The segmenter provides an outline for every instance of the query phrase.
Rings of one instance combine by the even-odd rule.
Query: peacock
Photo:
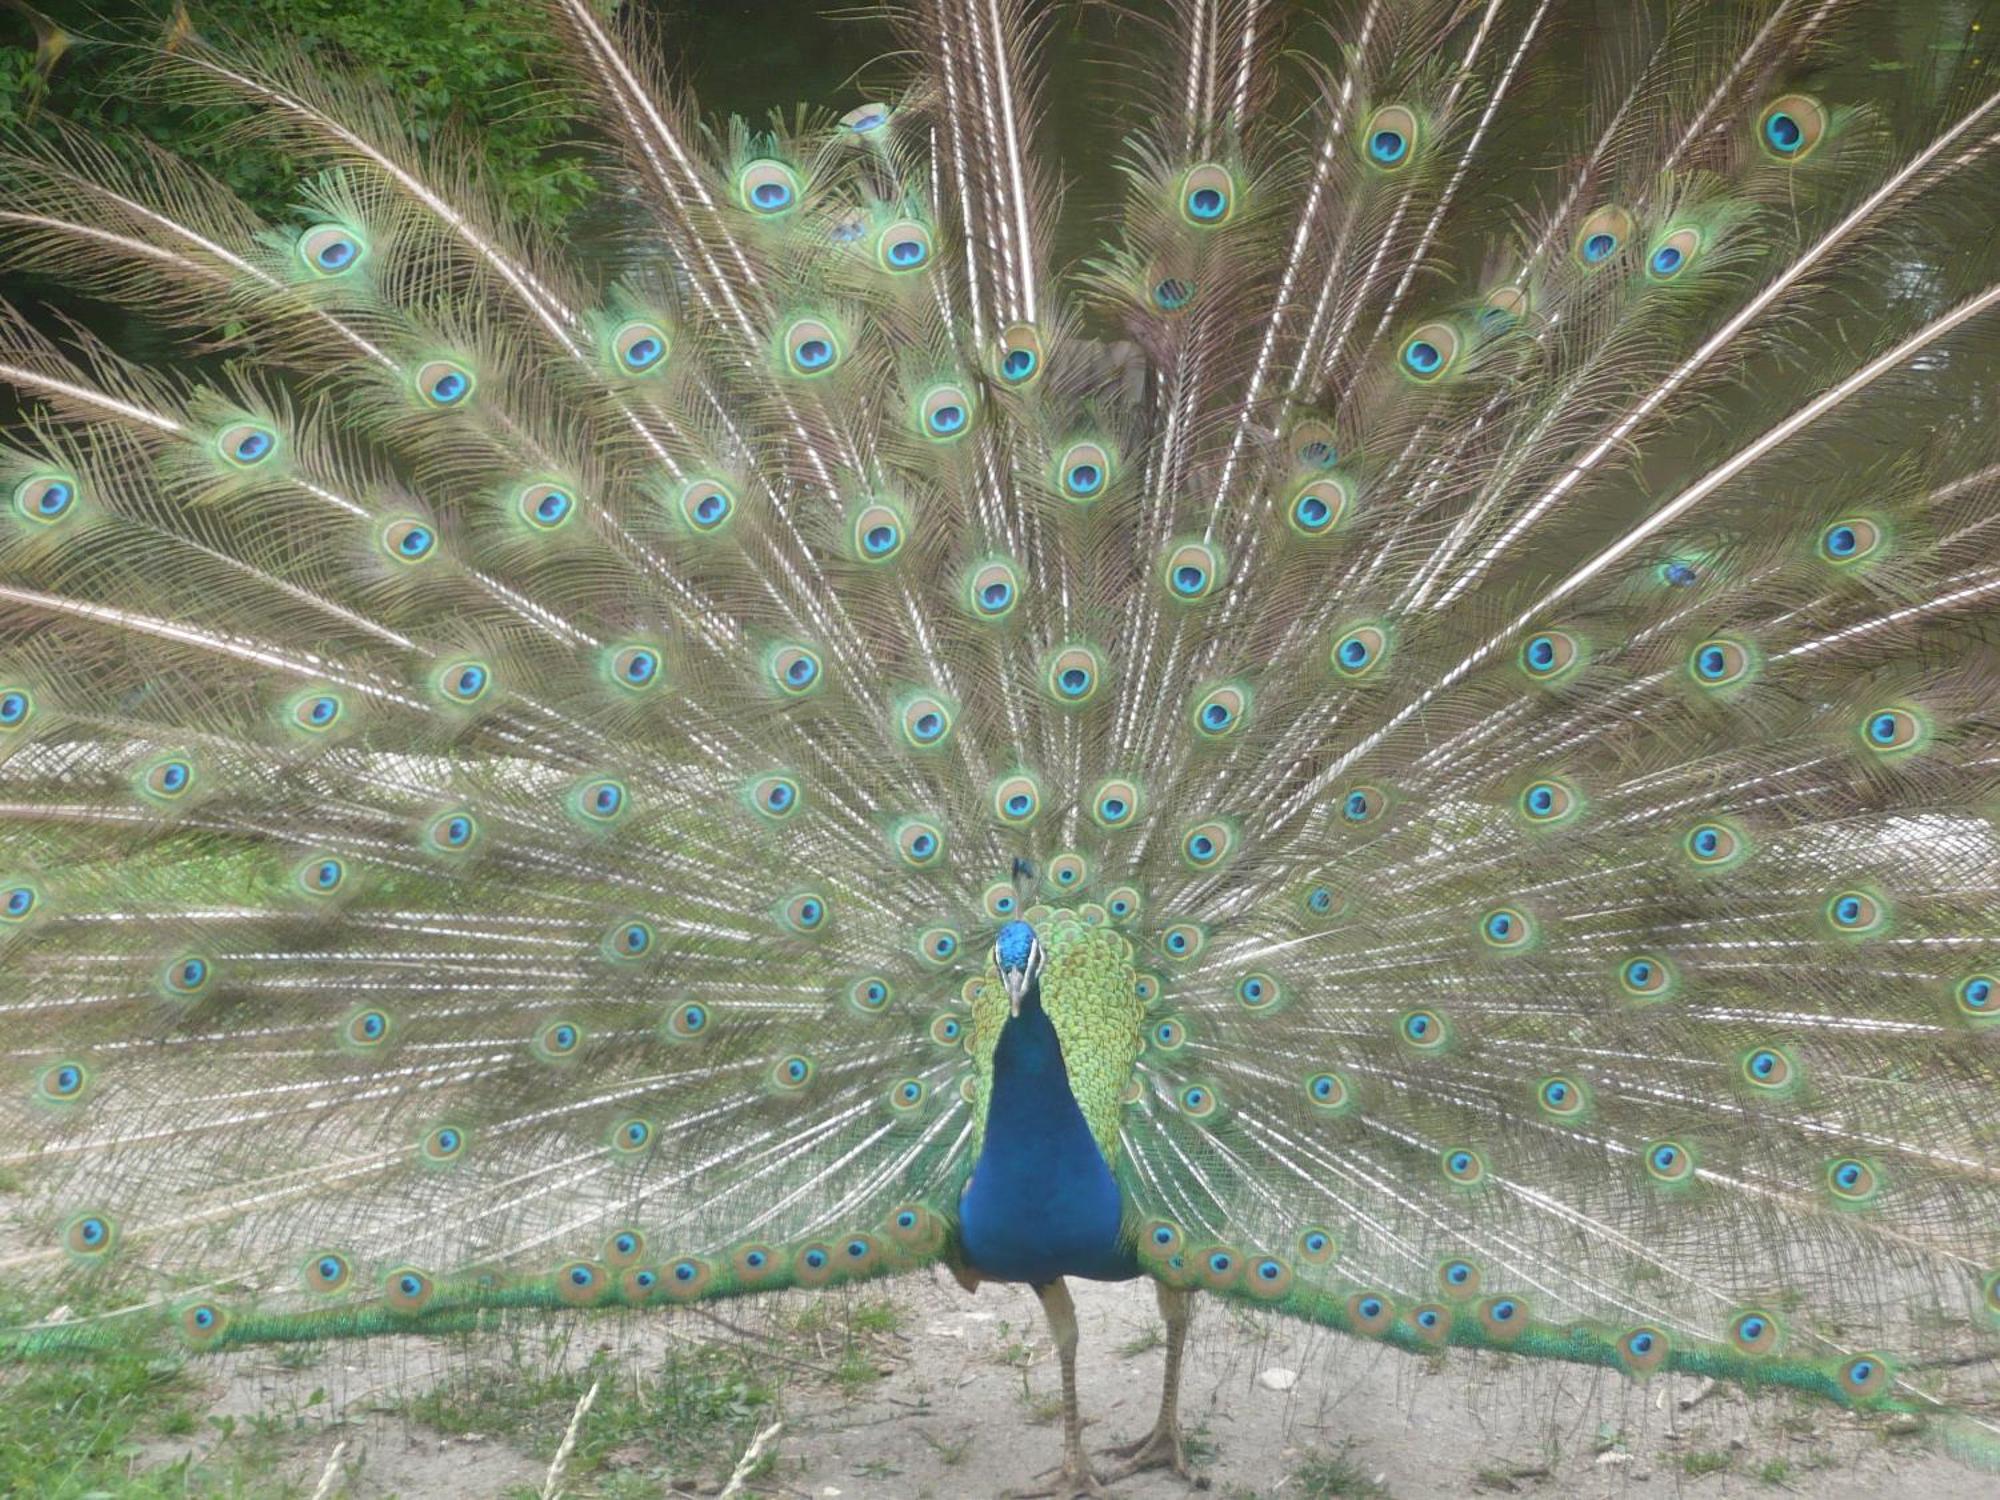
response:
[[[651,1308],[917,1271],[1033,1286],[1061,1357],[1064,1496],[1152,1466],[1188,1472],[1176,1401],[1196,1294],[1235,1300],[1418,1355],[1479,1348],[1627,1373],[1682,1372],[1914,1417],[1969,1461],[2000,1461],[1970,1382],[2000,1348],[2000,98],[1976,7],[1789,0],[1602,6],[1568,0],[1181,0],[1111,13],[1107,54],[1040,0],[889,0],[896,87],[753,124],[699,114],[648,22],[597,0],[548,0],[572,76],[542,107],[580,109],[608,191],[571,234],[510,214],[469,137],[405,129],[390,98],[282,38],[205,37],[197,10],[152,49],[158,86],[302,162],[289,215],[261,214],[192,160],[41,121],[0,152],[5,263],[178,339],[140,358],[55,301],[0,320],[0,759],[5,1345],[14,1355],[453,1332],[573,1308]],[[1154,1283],[1169,1345],[1157,1424],[1100,1475],[1082,1440],[1069,1277]]]

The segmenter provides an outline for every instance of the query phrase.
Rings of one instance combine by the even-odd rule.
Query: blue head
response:
[[[1039,975],[1043,959],[1043,953],[1033,927],[1028,922],[1016,920],[1002,926],[996,938],[994,953],[995,963],[1008,990],[1012,1015],[1018,1015],[1023,997]]]

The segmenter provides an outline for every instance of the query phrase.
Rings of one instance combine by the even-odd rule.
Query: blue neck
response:
[[[1041,1284],[1067,1274],[1096,1279],[1125,1279],[1138,1271],[1131,1248],[1120,1239],[1121,1194],[1071,1091],[1058,1037],[1041,1005],[1038,983],[1031,985],[1016,1015],[1006,1022],[997,1043],[982,1150],[960,1203],[960,1235],[968,1263],[988,1278]]]

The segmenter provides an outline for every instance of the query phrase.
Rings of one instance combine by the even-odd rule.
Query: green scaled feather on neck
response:
[[[1134,1078],[1133,1066],[1142,1050],[1145,1004],[1138,996],[1133,944],[1107,921],[1102,907],[1058,908],[1036,906],[1022,916],[1034,926],[1045,956],[1040,980],[1042,1005],[1056,1032],[1072,1092],[1108,1167],[1117,1167],[1119,1134]],[[986,975],[966,982],[965,997],[973,1016],[967,1045],[976,1067],[971,1086],[976,1108],[971,1158],[976,1159],[984,1135],[987,1102],[991,1095],[994,1051],[1011,1009],[997,966],[989,960]]]

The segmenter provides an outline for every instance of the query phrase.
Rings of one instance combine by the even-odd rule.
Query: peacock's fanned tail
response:
[[[2000,93],[1955,33],[1900,70],[1856,65],[1875,7],[1835,0],[1679,5],[1606,36],[1603,8],[1539,0],[1352,0],[1329,23],[1216,0],[1174,0],[1105,87],[1133,98],[1096,139],[1047,138],[1049,36],[1024,0],[897,5],[908,88],[843,115],[712,127],[591,0],[555,0],[583,96],[618,154],[605,244],[561,245],[499,210],[472,140],[408,138],[385,99],[313,59],[179,41],[163,83],[328,166],[271,225],[187,161],[56,132],[5,147],[5,258],[182,331],[198,358],[144,366],[59,318],[4,316],[0,374],[19,400],[0,455],[0,1153],[17,1348],[120,1343],[172,1321],[193,1345],[465,1326],[504,1308],[655,1303],[865,1277],[950,1257],[992,1051],[992,931],[1026,914],[1092,983],[1130,986],[1141,1026],[1066,1034],[1072,1074],[1100,1109],[1146,1269],[1414,1350],[1448,1344],[1793,1387],[1849,1403],[1951,1410],[1950,1366],[2000,1350],[2000,443],[1996,443]],[[1080,264],[1051,264],[1064,155],[1121,164],[1119,210]]]

